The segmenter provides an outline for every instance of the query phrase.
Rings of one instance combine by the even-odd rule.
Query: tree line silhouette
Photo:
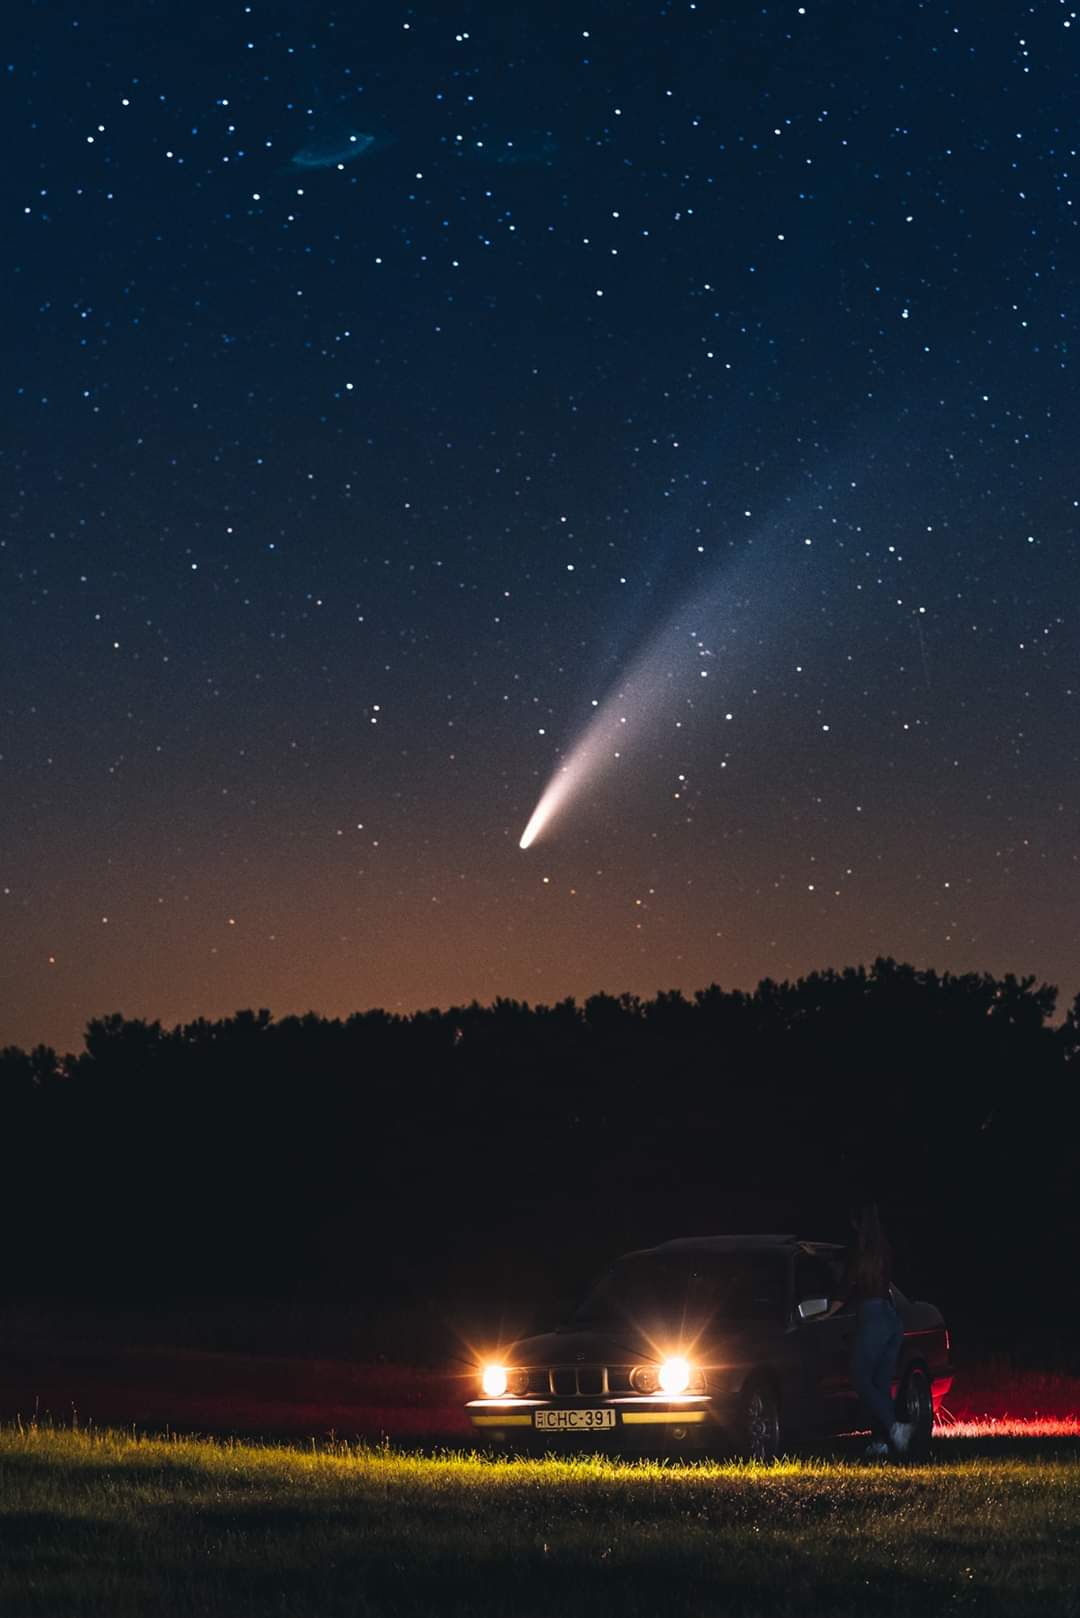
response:
[[[794,982],[762,981],[753,993],[719,988],[531,1005],[510,999],[400,1016],[373,1009],[341,1019],[249,1012],[172,1027],[115,1014],[90,1022],[82,1052],[0,1050],[1,1199],[8,1294],[133,1301],[182,1296],[320,1296],[372,1312],[425,1303],[437,1311],[557,1309],[611,1254],[687,1232],[779,1228],[844,1240],[847,1209],[868,1196],[880,1202],[898,1250],[900,1284],[943,1305],[957,1321],[1064,1330],[1073,1310],[1062,1282],[1080,1234],[1076,1200],[1080,997],[1055,1025],[1056,990],[1029,977],[942,974],[879,958],[872,966],[815,972]]]

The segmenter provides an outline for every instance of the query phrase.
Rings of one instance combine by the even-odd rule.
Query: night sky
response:
[[[1066,4],[832,2],[352,6],[152,0],[86,7],[54,0],[15,7],[7,28],[0,571],[0,1041],[78,1049],[87,1019],[114,1010],[171,1023],[267,1005],[277,1015],[673,988],[736,987],[889,954],[937,969],[1035,972],[1071,998],[1080,986],[1078,772],[1080,16]],[[554,772],[564,799],[527,851],[518,843]]]

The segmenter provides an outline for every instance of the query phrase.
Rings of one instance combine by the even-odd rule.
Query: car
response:
[[[624,1453],[678,1455],[732,1449],[763,1461],[797,1446],[866,1428],[850,1376],[856,1317],[850,1306],[826,1318],[830,1300],[842,1295],[844,1249],[837,1244],[769,1234],[683,1237],[621,1256],[602,1274],[567,1322],[554,1330],[517,1340],[479,1368],[480,1394],[465,1405],[476,1435],[493,1446],[543,1452],[587,1446]],[[905,1330],[893,1385],[899,1418],[914,1424],[909,1456],[920,1459],[928,1450],[935,1411],[951,1388],[950,1339],[942,1315],[931,1303],[911,1301],[895,1287],[892,1293]]]

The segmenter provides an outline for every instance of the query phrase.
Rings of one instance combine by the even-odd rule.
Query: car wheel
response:
[[[913,1432],[907,1453],[911,1459],[925,1460],[929,1455],[933,1421],[933,1402],[930,1381],[925,1369],[915,1365],[905,1374],[897,1402],[899,1420],[912,1424]]]
[[[781,1453],[781,1424],[779,1400],[773,1384],[764,1377],[754,1377],[744,1386],[740,1401],[740,1448],[752,1459],[765,1462],[775,1458]]]

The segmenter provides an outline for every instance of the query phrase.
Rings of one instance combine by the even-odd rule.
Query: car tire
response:
[[[781,1452],[781,1416],[779,1399],[774,1385],[767,1377],[758,1375],[750,1378],[741,1392],[739,1404],[739,1449],[751,1459],[763,1462],[774,1460]]]
[[[905,1375],[897,1399],[897,1413],[899,1421],[911,1423],[913,1430],[907,1454],[911,1460],[924,1461],[929,1457],[934,1414],[931,1384],[927,1371],[921,1366],[912,1366]]]

